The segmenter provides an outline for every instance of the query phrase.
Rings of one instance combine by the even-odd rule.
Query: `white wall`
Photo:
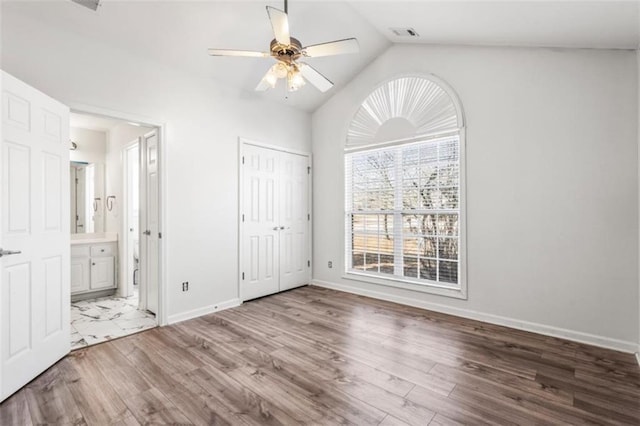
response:
[[[636,349],[639,333],[638,318],[638,118],[636,57],[632,51],[612,51],[451,47],[394,45],[312,115],[314,169],[314,279],[317,283],[374,295],[465,316],[556,334],[631,351]],[[343,146],[348,125],[359,104],[377,84],[398,74],[412,72],[433,73],[448,82],[459,94],[467,119],[468,300],[459,300],[343,279],[344,255]],[[328,269],[327,261],[333,261],[334,269]]]
[[[237,216],[238,194],[237,140],[239,136],[299,150],[310,151],[310,114],[254,99],[251,94],[234,92],[208,79],[200,79],[143,59],[143,55],[132,55],[90,39],[75,36],[70,28],[52,28],[11,10],[2,9],[2,66],[6,71],[64,103],[76,105],[81,104],[148,117],[166,124],[166,195],[167,215],[163,229],[163,242],[167,255],[168,315],[174,319],[204,312],[206,308],[238,298],[237,267]],[[182,281],[190,281],[189,292],[181,292]]]
[[[106,132],[92,130],[80,128],[70,128],[70,139],[77,144],[77,149],[70,152],[70,160],[80,162],[105,164],[106,159],[107,141],[107,136]]]
[[[107,142],[106,165],[106,196],[116,196],[116,200],[112,211],[106,211],[106,232],[122,233],[123,208],[124,204],[123,195],[123,149],[128,145],[139,137],[152,130],[150,128],[135,126],[125,123],[110,129]]]
[[[105,206],[105,232],[117,233],[119,241],[118,284],[118,295],[127,296],[126,286],[128,272],[125,261],[126,251],[123,243],[128,236],[123,227],[123,221],[125,220],[123,175],[124,161],[123,149],[139,137],[149,132],[152,128],[134,126],[124,122],[112,128],[108,132],[106,163],[106,196],[115,196],[115,201],[111,201],[113,210],[109,211]]]

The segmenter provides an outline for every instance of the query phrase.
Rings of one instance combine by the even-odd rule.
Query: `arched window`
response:
[[[389,81],[376,88],[361,104],[349,126],[345,147],[346,213],[346,277],[458,297],[466,297],[465,266],[464,170],[464,126],[462,110],[456,95],[445,83],[431,76],[406,76]]]

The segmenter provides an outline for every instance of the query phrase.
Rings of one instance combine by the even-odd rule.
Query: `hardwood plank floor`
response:
[[[415,425],[494,424],[640,424],[640,369],[632,355],[326,289],[309,286],[250,302],[235,308],[166,327],[159,328],[73,352],[0,405],[0,425],[61,424],[115,425],[160,424],[228,425],[297,424]]]

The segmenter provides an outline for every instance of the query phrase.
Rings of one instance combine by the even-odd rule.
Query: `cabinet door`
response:
[[[75,293],[89,290],[89,270],[90,258],[71,258],[70,267],[70,284],[71,294]]]
[[[93,290],[114,287],[114,277],[115,273],[114,269],[115,263],[114,264],[115,259],[112,255],[111,257],[100,257],[91,259],[91,289]]]

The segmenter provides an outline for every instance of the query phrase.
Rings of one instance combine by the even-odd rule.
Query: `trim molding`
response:
[[[639,351],[635,352],[636,362],[637,360],[639,367],[640,365],[640,345],[638,346],[638,350]]]
[[[419,301],[408,297],[392,295],[378,291],[363,289],[321,280],[313,279],[311,285],[317,286],[360,295],[446,314],[480,321],[526,331],[587,344],[632,354],[635,353],[640,364],[640,356],[637,352],[639,348],[637,343],[620,340],[562,328],[495,315],[423,301]]]
[[[242,304],[241,300],[237,298],[229,300],[213,305],[207,306],[176,314],[168,316],[168,324],[173,324],[198,317],[212,313],[236,307]]]

